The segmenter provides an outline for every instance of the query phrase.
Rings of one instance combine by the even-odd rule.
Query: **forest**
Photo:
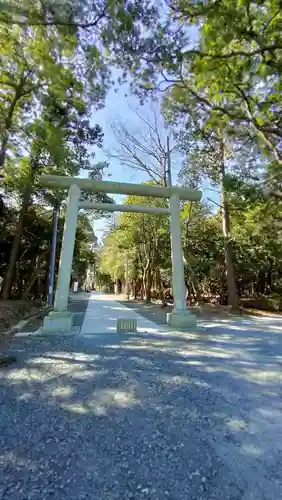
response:
[[[0,279],[2,304],[12,300],[46,302],[52,235],[52,215],[59,209],[56,267],[57,272],[67,193],[40,187],[39,178],[43,173],[103,179],[109,164],[95,161],[95,152],[103,147],[104,133],[101,126],[93,121],[94,111],[104,107],[109,89],[121,90],[125,84],[138,100],[141,131],[137,136],[122,122],[112,125],[118,148],[109,152],[109,161],[146,173],[146,182],[169,186],[171,162],[181,159],[175,183],[195,189],[207,187],[218,195],[204,195],[200,203],[183,203],[181,217],[187,293],[189,302],[214,301],[236,308],[241,305],[279,311],[282,306],[282,188],[282,9],[280,0],[167,0],[156,2],[145,0],[85,0],[65,0],[63,8],[54,0],[0,0]],[[121,287],[124,280],[124,263],[127,258],[132,295],[148,300],[162,298],[171,281],[169,219],[140,214],[122,214],[110,227],[100,245],[94,249],[93,215],[86,212],[80,215],[75,248],[73,274],[83,280],[89,267],[95,264],[100,282],[106,287],[115,282]],[[125,203],[165,205],[165,201],[127,197]],[[114,202],[108,195],[85,194],[86,199]],[[142,110],[145,106],[153,108],[149,118]]]

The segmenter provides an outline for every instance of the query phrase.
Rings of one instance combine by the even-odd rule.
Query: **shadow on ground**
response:
[[[222,324],[199,334],[181,334],[166,332],[151,334],[102,334],[68,337],[36,337],[23,334],[13,342],[9,352],[17,355],[19,363],[2,370],[0,401],[1,484],[0,491],[2,499],[75,499],[124,500],[128,499],[213,500],[265,500],[282,498],[282,419],[281,380],[282,344],[280,331],[260,331],[242,322],[240,329],[235,319],[233,324]]]
[[[76,295],[72,293],[69,299],[68,310],[74,314],[74,326],[78,326],[81,327],[86,309],[88,304],[89,298],[89,294],[78,293],[80,294]],[[31,319],[21,330],[21,332],[33,332],[40,328],[43,323],[44,317],[48,315],[50,311],[42,311],[42,313]]]

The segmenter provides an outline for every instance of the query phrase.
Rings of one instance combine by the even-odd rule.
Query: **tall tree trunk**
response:
[[[161,280],[160,270],[157,266],[156,273],[156,287],[159,293],[159,298],[162,302],[162,304],[164,307],[166,303],[165,301],[165,297],[164,293],[163,284]]]
[[[47,266],[44,277],[44,292],[43,292],[45,297],[49,296],[48,295],[49,287],[49,270]]]
[[[140,286],[140,297],[142,301],[144,298],[144,293],[145,295],[144,290],[144,278],[142,278]]]
[[[262,295],[265,293],[266,281],[266,276],[264,271],[259,271],[258,275],[257,288],[257,293],[258,295]]]
[[[30,186],[25,191],[23,197],[22,204],[19,215],[18,225],[15,233],[11,250],[9,257],[9,260],[6,272],[4,276],[1,292],[1,299],[5,300],[9,299],[13,284],[15,274],[18,255],[22,236],[24,228],[24,219],[30,203]]]
[[[234,265],[233,260],[233,251],[231,239],[231,232],[229,211],[228,202],[225,186],[225,176],[224,153],[224,147],[222,143],[222,159],[220,173],[220,188],[221,204],[222,222],[222,226],[224,242],[224,249],[226,270],[228,291],[228,304],[233,308],[238,308],[238,298],[235,277]]]
[[[152,274],[151,265],[152,264],[148,263],[145,269],[144,276],[144,282],[145,298],[146,302],[150,302],[151,300],[151,296],[152,278]]]
[[[190,278],[193,296],[197,304],[198,303],[201,301],[201,295],[200,291],[195,275],[194,271],[188,260],[189,259],[185,259],[185,263],[187,266],[189,270],[190,276],[189,275]],[[187,290],[189,296],[189,290],[188,281],[186,277],[185,278],[185,283]]]
[[[31,271],[30,276],[25,286],[25,288],[21,296],[22,301],[23,300],[27,300],[30,292],[37,278],[38,278],[43,259],[45,258],[48,252],[49,251],[44,251],[41,255],[36,257],[35,262],[36,260],[36,263],[35,268],[33,265]]]
[[[146,299],[146,287],[147,273],[146,268],[143,273],[143,278],[142,282],[143,280],[142,287],[142,301],[145,295],[145,301]]]
[[[267,274],[267,293],[270,294],[271,294],[272,282],[272,269],[270,269]]]
[[[118,279],[118,293],[121,294],[122,292],[122,283],[121,279]]]

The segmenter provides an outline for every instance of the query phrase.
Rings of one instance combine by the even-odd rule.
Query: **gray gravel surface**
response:
[[[150,500],[277,500],[282,499],[282,423],[281,374],[282,344],[280,331],[258,331],[249,323],[212,327],[203,334],[169,334],[165,336],[146,334],[108,334],[66,337],[23,335],[15,338],[9,353],[17,355],[17,363],[0,371],[0,498],[4,500],[47,499]]]
[[[76,294],[71,294],[71,297],[69,299],[68,309],[74,314],[74,326],[78,326],[81,327],[86,309],[88,304],[89,298],[89,294],[83,293]],[[31,319],[21,330],[21,332],[32,332],[38,330],[42,326],[44,317],[50,313],[45,311],[39,315]]]
[[[151,321],[155,322],[159,325],[166,325],[166,315],[172,311],[172,307],[168,306],[164,307],[158,304],[151,303],[147,303],[143,301],[128,301],[125,299],[119,299],[118,302],[119,302],[127,307],[144,316]]]

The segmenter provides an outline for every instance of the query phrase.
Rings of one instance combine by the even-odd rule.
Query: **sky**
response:
[[[106,161],[110,162],[109,168],[105,173],[104,180],[134,183],[141,183],[149,179],[145,172],[135,170],[123,165],[116,159],[109,160],[105,152],[115,149],[117,142],[111,129],[111,125],[116,119],[124,122],[131,132],[140,130],[140,121],[134,112],[134,108],[145,112],[145,114],[150,112],[150,102],[145,102],[144,106],[140,106],[138,98],[130,94],[129,89],[123,85],[117,93],[112,88],[108,93],[104,107],[97,111],[93,111],[91,119],[92,124],[98,123],[101,126],[104,133],[103,149],[95,148],[95,162]],[[108,228],[109,219],[100,219],[94,222],[94,232],[100,242],[104,232]],[[179,158],[179,163],[172,163],[172,181],[174,185],[177,180],[177,175],[181,165],[181,158]],[[212,199],[216,199],[217,195],[214,191],[210,191],[210,186],[205,184],[203,195],[204,198],[210,197]],[[122,203],[124,196],[113,196],[117,203]]]

